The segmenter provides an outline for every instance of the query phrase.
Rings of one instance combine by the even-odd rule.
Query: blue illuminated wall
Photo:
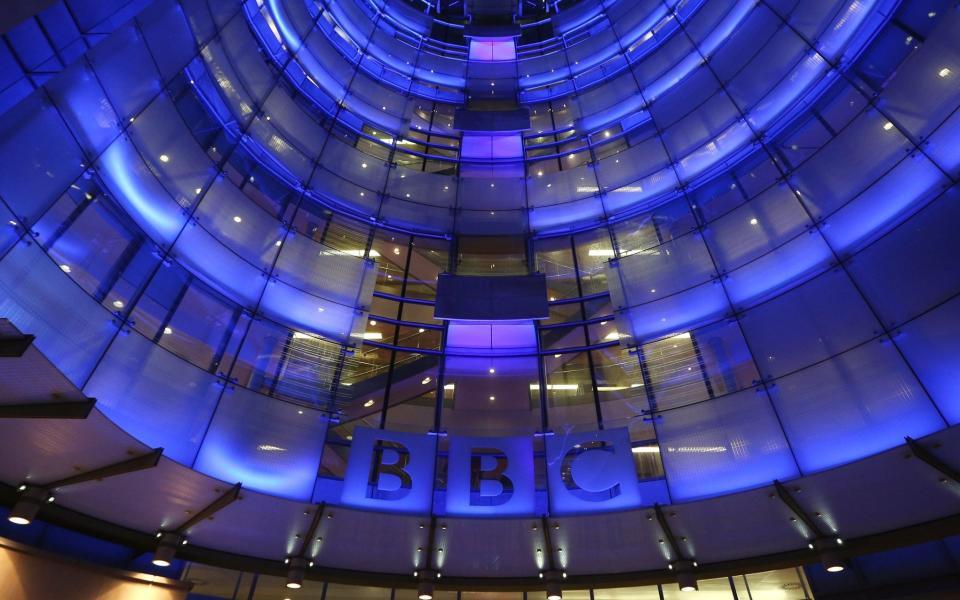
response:
[[[230,483],[300,501],[339,499],[356,431],[394,430],[397,435],[540,434],[550,447],[577,436],[623,435],[632,456],[618,456],[617,478],[635,483],[623,507],[724,495],[846,464],[958,423],[957,375],[958,213],[958,13],[932,1],[921,11],[905,3],[609,2],[581,17],[558,17],[554,31],[573,40],[594,17],[608,25],[555,53],[516,47],[515,69],[518,106],[531,109],[531,130],[500,138],[462,139],[452,126],[454,109],[466,103],[467,47],[442,47],[425,37],[422,52],[384,33],[386,25],[426,36],[430,24],[415,14],[368,14],[365,3],[280,0],[257,3],[156,0],[132,21],[113,23],[115,32],[30,85],[10,76],[0,104],[0,314],[37,338],[37,346],[119,426],[177,461]],[[484,344],[433,320],[432,284],[448,262],[452,236],[508,232],[525,238],[531,262],[548,275],[551,322],[484,329]],[[505,381],[508,396],[486,391],[495,373]],[[33,44],[21,31],[13,50],[27,56]],[[556,513],[585,507],[551,498]],[[429,506],[432,489],[425,490],[416,510]],[[534,469],[558,456],[536,455]]]

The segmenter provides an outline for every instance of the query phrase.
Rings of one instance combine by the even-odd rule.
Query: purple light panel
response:
[[[516,47],[513,37],[497,37],[495,38],[475,38],[470,40],[469,55],[469,60],[476,61],[507,61],[516,59]]]
[[[522,158],[523,152],[521,134],[496,135],[464,134],[462,139],[461,150],[461,157],[469,159],[503,159]]]

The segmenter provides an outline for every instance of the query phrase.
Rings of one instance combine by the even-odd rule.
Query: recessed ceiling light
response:
[[[242,218],[239,216],[235,216],[234,215],[233,220],[236,223],[240,223],[242,222]]]
[[[171,327],[168,326],[164,328],[163,333],[165,335],[169,335],[173,334],[173,331]]]
[[[169,161],[170,159],[168,155],[164,154],[162,154],[159,156],[159,160],[164,163],[170,162]]]
[[[66,273],[70,273],[72,270],[70,266],[66,264],[61,264],[60,267],[61,270]]]
[[[112,303],[115,308],[122,309],[124,306],[124,302],[121,300],[116,300]]]
[[[940,69],[938,73],[939,78],[944,78],[950,75],[951,74],[951,70],[949,68],[945,67],[941,69]]]

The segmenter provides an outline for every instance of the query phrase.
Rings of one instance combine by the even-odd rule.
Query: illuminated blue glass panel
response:
[[[725,271],[733,270],[772,251],[813,225],[801,203],[787,186],[778,185],[771,187],[748,203],[741,204],[736,208],[713,221],[705,228],[704,235],[720,270]],[[713,192],[704,190],[713,197],[705,198],[697,204],[708,204],[703,210],[708,215],[716,210],[722,210],[730,204],[743,201],[742,195],[736,185],[731,190],[724,181],[720,181]]]
[[[267,281],[266,274],[244,260],[218,241],[196,222],[191,221],[184,229],[177,241],[174,250],[180,261],[192,273],[229,298],[249,308],[255,307]]]
[[[230,387],[223,395],[200,449],[194,468],[209,475],[228,482],[241,482],[247,488],[292,499],[309,501],[312,495],[327,427],[327,418],[319,411],[276,400],[239,387]]]
[[[924,156],[919,153],[903,160],[879,181],[831,216],[822,234],[837,251],[854,249],[884,230],[889,225],[897,223],[898,217],[921,205],[935,194],[940,193],[946,180],[940,170]]]
[[[808,473],[850,462],[902,444],[905,436],[920,437],[942,429],[945,423],[891,343],[871,341],[838,357],[778,380],[771,390],[774,403],[802,471]]]
[[[737,393],[660,413],[656,422],[661,454],[672,498],[676,500],[688,500],[746,489],[768,484],[775,479],[788,479],[800,475],[769,400],[763,389],[748,389]]]
[[[901,334],[894,339],[947,420],[954,425],[960,423],[960,367],[960,297],[954,299],[902,327]]]
[[[153,447],[163,447],[165,456],[186,465],[192,465],[223,387],[213,375],[190,364],[135,332],[125,332],[116,338],[84,389],[86,395],[97,398],[97,406],[111,420],[139,440]]]
[[[151,3],[139,16],[137,20],[146,43],[157,64],[162,79],[169,79],[184,67],[198,50],[193,42],[193,34],[185,19],[179,3],[173,0],[162,0]]]
[[[724,282],[732,303],[736,306],[742,306],[758,300],[772,293],[788,288],[817,270],[824,268],[833,257],[830,249],[816,229],[806,234],[802,234],[770,253],[759,258],[728,274]]]
[[[48,83],[47,88],[56,105],[73,132],[76,138],[86,151],[92,155],[99,154],[120,132],[119,120],[94,74],[84,62],[74,64]]]
[[[882,238],[859,253],[850,263],[848,269],[851,275],[887,327],[895,326],[948,299],[960,288],[960,274],[956,257],[960,255],[960,238],[952,228],[945,227],[943,223],[960,223],[960,190],[954,186],[941,197]]]
[[[753,308],[741,315],[740,321],[764,378],[777,377],[808,366],[853,347],[858,344],[879,334],[881,327],[843,270],[833,269],[784,294]]]
[[[40,94],[34,94],[0,117],[0,162],[3,166],[4,176],[0,177],[0,196],[19,217],[32,221],[82,173],[84,168],[84,156],[53,106]]]
[[[100,306],[77,285],[34,243],[26,244],[21,243],[12,248],[0,263],[0,313],[22,331],[36,336],[36,346],[75,384],[82,385],[116,330],[112,315]]]
[[[722,288],[716,280],[662,299],[628,309],[617,317],[617,326],[621,336],[633,336],[638,342],[687,331],[699,325],[718,318],[730,311],[729,304]]]
[[[156,243],[167,245],[171,244],[188,218],[182,208],[172,199],[141,159],[133,145],[128,139],[119,138],[108,147],[100,157],[97,164],[97,170],[117,202]]]
[[[99,81],[104,88],[109,99],[123,121],[135,116],[154,97],[161,91],[161,81],[156,69],[154,60],[137,30],[131,25],[119,30],[107,38],[91,51],[89,58]]]

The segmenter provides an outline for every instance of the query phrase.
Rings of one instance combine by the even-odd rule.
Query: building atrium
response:
[[[960,0],[7,0],[0,24],[0,599],[21,600],[950,600],[960,593]]]

